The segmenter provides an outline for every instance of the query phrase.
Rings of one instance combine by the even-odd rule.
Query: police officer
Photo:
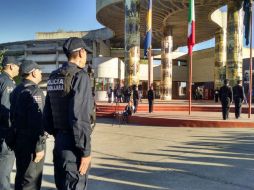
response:
[[[63,50],[68,59],[68,62],[64,63],[62,67],[52,72],[48,80],[46,102],[44,112],[44,120],[47,131],[55,136],[55,145],[53,153],[54,157],[54,172],[56,186],[58,190],[82,190],[86,189],[88,177],[88,172],[91,160],[91,131],[90,117],[93,111],[94,102],[93,99],[89,76],[84,69],[86,62],[85,42],[80,38],[73,37],[66,40],[63,46]]]
[[[42,115],[45,102],[45,98],[43,92],[38,85],[42,78],[41,71],[39,67],[35,62],[31,61],[24,61],[20,67],[20,73],[23,79],[22,83],[15,88],[11,96],[11,106],[10,110],[11,114],[11,120],[12,126],[16,132],[15,154],[16,158],[16,167],[15,190],[39,190],[41,186],[42,175],[43,169],[45,149],[45,144],[46,138],[44,135],[44,131],[42,123]]]
[[[12,92],[15,87],[15,83],[13,79],[13,77],[17,76],[19,72],[19,61],[18,63],[14,57],[5,56],[2,63],[3,70],[1,74],[0,75],[0,100],[1,104],[0,111],[0,166],[1,170],[0,175],[0,189],[3,190],[10,190],[10,174],[12,170],[15,158],[14,153],[14,152],[9,149],[6,144],[6,136],[8,132],[9,134],[10,124],[10,119],[9,115],[10,109],[10,100],[9,102],[11,92]]]
[[[135,84],[133,87],[133,97],[134,109],[134,113],[136,113],[138,108],[138,104],[139,98],[137,87]]]
[[[237,120],[239,118],[241,113],[241,109],[242,103],[244,99],[244,91],[242,85],[242,80],[238,80],[236,85],[233,88],[233,97],[235,105],[235,116]]]
[[[222,110],[223,118],[224,120],[228,119],[229,113],[230,103],[231,105],[232,99],[232,89],[229,85],[229,80],[227,79],[224,80],[224,85],[220,88],[219,95],[222,106]]]
[[[149,109],[149,113],[153,112],[153,104],[155,96],[154,94],[153,87],[154,86],[150,86],[150,89],[148,91],[148,97]]]

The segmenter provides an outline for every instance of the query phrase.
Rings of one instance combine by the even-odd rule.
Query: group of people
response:
[[[137,103],[134,103],[134,105],[132,100],[130,100],[127,105],[126,105],[124,110],[123,112],[123,116],[125,121],[128,122],[128,117],[132,115],[134,113],[136,113],[137,109],[135,106],[136,105],[137,107]],[[149,109],[149,113],[152,113],[153,111],[153,105],[155,97],[155,94],[153,90],[153,87],[151,86],[148,91],[148,97]],[[136,100],[137,102],[137,99]]]
[[[128,103],[132,98],[134,91],[138,93],[137,97],[139,102],[142,102],[142,90],[141,88],[137,88],[135,85],[131,87],[127,87],[123,86],[123,87],[118,86],[113,89],[112,89],[111,85],[107,91],[108,103],[115,102],[124,103]]]
[[[235,118],[237,119],[240,117],[242,104],[245,98],[244,95],[244,91],[242,85],[242,80],[238,80],[236,85],[232,88],[229,85],[229,81],[230,80],[226,79],[224,80],[224,84],[216,94],[216,96],[218,96],[221,102],[222,107],[222,111],[223,119],[226,120],[229,118],[229,113],[230,105],[234,100],[235,108]],[[218,98],[216,97],[215,97],[216,99]]]
[[[92,130],[91,125],[95,102],[92,96],[92,91],[88,74],[84,69],[86,62],[85,42],[80,38],[68,38],[63,45],[63,50],[69,61],[64,63],[62,67],[52,72],[47,83],[47,93],[46,97],[38,85],[42,78],[41,70],[39,66],[36,62],[27,60],[20,63],[13,57],[6,56],[3,60],[2,65],[3,69],[0,75],[0,99],[1,103],[0,112],[0,190],[10,190],[10,176],[16,157],[16,167],[15,190],[39,190],[41,186],[44,161],[45,157],[46,141],[48,134],[53,135],[55,139],[55,144],[53,152],[54,174],[56,186],[58,190],[74,190],[78,189],[82,190],[86,189],[91,159],[91,136]],[[23,81],[16,86],[15,81],[12,79],[19,74]]]
[[[120,88],[120,87],[117,88],[113,91],[111,87],[110,86],[107,92],[108,98],[108,102],[111,103],[112,101],[112,99],[114,99],[114,102],[120,103],[122,102],[127,103],[132,102],[134,107],[134,113],[136,113],[138,108],[138,104],[141,100],[140,94],[139,90],[138,90],[136,85],[131,86],[133,87],[123,88],[125,87]],[[111,97],[113,97],[114,94],[114,98]]]

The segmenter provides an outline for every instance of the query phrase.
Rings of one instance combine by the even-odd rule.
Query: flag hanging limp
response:
[[[250,31],[250,19],[251,13],[250,15],[251,7],[251,3],[250,1],[252,0],[244,0],[243,7],[244,13],[245,11],[244,17],[245,33],[246,46],[247,45],[249,45]]]
[[[195,4],[194,0],[189,0],[189,6],[188,23],[188,46],[189,54],[192,54],[192,50],[194,45],[195,45]]]
[[[147,57],[148,49],[151,48],[152,38],[152,0],[148,0],[148,4],[147,19],[146,30],[146,34],[144,46],[144,56]]]

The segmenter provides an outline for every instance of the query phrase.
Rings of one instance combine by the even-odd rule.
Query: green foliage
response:
[[[3,59],[4,53],[8,50],[4,49],[2,50],[0,50],[0,72],[2,69],[2,64],[1,64]]]
[[[148,60],[146,59],[140,59],[140,64],[148,64]]]
[[[0,50],[0,62],[2,62],[3,56],[6,51],[7,50]]]
[[[20,84],[22,80],[22,78],[19,74],[18,76],[14,77],[14,82],[15,80],[16,84]]]

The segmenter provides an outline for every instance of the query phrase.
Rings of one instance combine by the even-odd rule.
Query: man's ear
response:
[[[13,70],[14,69],[14,65],[10,64],[9,67],[10,70]]]
[[[80,49],[79,52],[79,56],[81,59],[82,55],[82,49]]]
[[[32,73],[33,78],[36,78],[36,71],[35,69]]]

